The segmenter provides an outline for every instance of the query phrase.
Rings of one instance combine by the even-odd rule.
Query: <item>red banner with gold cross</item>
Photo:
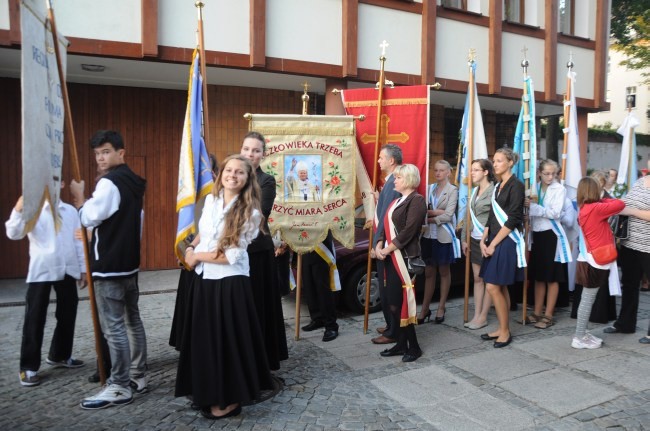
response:
[[[383,91],[382,110],[379,141],[379,147],[389,143],[398,145],[402,149],[403,155],[403,163],[409,163],[414,165],[420,170],[421,182],[417,192],[426,197],[426,189],[428,181],[429,115],[430,89],[427,85],[420,86],[404,86],[392,88],[385,87]],[[357,122],[356,133],[357,144],[365,167],[369,177],[372,178],[373,169],[377,164],[375,157],[375,149],[377,121],[378,90],[374,88],[343,90],[342,95],[343,102],[347,115],[365,115],[365,121]],[[380,172],[378,176],[383,182],[383,177]]]

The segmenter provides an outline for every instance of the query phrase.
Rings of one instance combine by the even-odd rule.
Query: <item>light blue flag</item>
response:
[[[531,77],[527,76],[524,81],[525,88],[527,89],[527,94],[522,97],[522,106],[518,120],[514,138],[513,151],[519,154],[520,158],[518,164],[513,167],[513,173],[524,183],[529,182],[529,187],[532,193],[535,191],[537,162],[536,136],[535,121],[535,107],[533,83]],[[530,160],[529,168],[530,172],[524,172],[524,164],[526,159]],[[525,153],[525,141],[529,140],[529,151]],[[524,125],[528,124],[529,134],[524,134]],[[528,107],[528,114],[524,114],[525,103]]]
[[[460,161],[457,172],[457,179],[456,183],[459,187],[458,210],[458,222],[461,223],[465,220],[468,195],[468,187],[471,180],[469,173],[472,160],[487,158],[488,154],[482,117],[476,87],[476,82],[473,78],[474,88],[474,97],[473,130],[472,155],[468,154],[469,150],[470,87],[468,83],[468,89],[460,133]],[[473,77],[475,77],[476,67],[476,62],[471,63],[471,72]]]
[[[188,102],[183,129],[179,167],[177,203],[178,221],[177,233],[175,243],[175,252],[180,261],[184,262],[180,245],[189,235],[196,232],[195,211],[195,204],[210,192],[213,186],[213,179],[211,165],[203,137],[202,126],[202,110],[203,106],[202,79],[199,65],[200,60],[199,53],[195,50],[193,56],[188,87]]]

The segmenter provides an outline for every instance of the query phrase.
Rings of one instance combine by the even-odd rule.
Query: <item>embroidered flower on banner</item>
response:
[[[338,223],[338,228],[341,230],[345,229],[345,226],[346,228],[348,221],[342,216],[339,217],[334,217],[333,220],[336,223]]]
[[[305,240],[309,238],[309,235],[307,231],[303,230],[301,230],[298,237],[298,240],[301,241]]]
[[[348,143],[346,139],[338,139],[335,142],[340,145],[338,146],[342,148],[347,148],[350,144]]]
[[[329,170],[326,175],[330,178],[328,179],[324,179],[323,181],[326,187],[330,187],[332,192],[337,195],[341,193],[341,183],[345,181],[339,170],[339,165],[332,162],[328,162]]]
[[[282,189],[282,180],[280,174],[278,170],[278,163],[274,161],[275,162],[267,163],[264,172],[272,176],[273,176],[276,182],[276,189]]]

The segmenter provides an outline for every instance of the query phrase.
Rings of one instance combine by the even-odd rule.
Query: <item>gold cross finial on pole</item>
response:
[[[385,57],[386,49],[389,45],[386,40],[383,40],[381,44],[378,46],[382,49],[381,56],[381,57]]]
[[[523,55],[524,60],[527,59],[527,54],[528,48],[524,45],[522,50],[520,51],[524,54]]]
[[[308,90],[311,86],[307,81],[306,81],[301,84],[303,88],[304,92],[304,94],[307,94]]]

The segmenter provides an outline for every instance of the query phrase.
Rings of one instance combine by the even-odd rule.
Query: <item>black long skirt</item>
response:
[[[280,366],[280,361],[288,359],[288,351],[281,298],[279,289],[278,276],[274,255],[272,247],[270,250],[262,250],[254,252],[249,252],[250,274],[250,280],[254,302],[265,343],[265,349],[270,370],[278,370]]]
[[[180,273],[174,312],[169,340],[169,345],[176,348],[176,350],[180,351],[186,332],[190,326],[191,318],[192,303],[195,275],[195,271],[189,271],[183,268]]]
[[[233,403],[249,404],[259,400],[262,391],[275,389],[264,350],[264,342],[257,318],[252,296],[249,276],[234,276],[216,280],[203,279],[198,275],[195,281],[190,336],[184,337],[178,366],[175,395],[180,396],[192,395],[194,403],[202,407],[217,406],[222,409]]]

